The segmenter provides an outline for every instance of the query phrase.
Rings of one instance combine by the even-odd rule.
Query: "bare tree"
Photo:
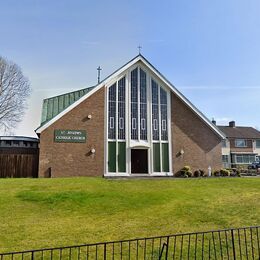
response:
[[[23,114],[24,116],[24,111],[26,107],[26,102],[27,98],[30,94],[30,85],[28,80],[23,74],[19,66],[14,63],[9,61],[5,59],[0,56],[0,131],[9,132],[16,127],[17,123],[21,121]]]

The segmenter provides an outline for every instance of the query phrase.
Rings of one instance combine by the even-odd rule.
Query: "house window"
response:
[[[252,154],[239,154],[238,156],[238,154],[234,157],[236,157],[236,163],[239,164],[249,164],[255,161],[256,159],[256,155]]]
[[[230,167],[229,160],[229,155],[222,155],[222,164],[224,168],[229,168]]]
[[[228,163],[229,161],[229,156],[227,155],[222,155],[222,163]]]
[[[222,140],[222,148],[226,148],[227,146],[227,140],[225,139],[226,140]]]
[[[256,148],[260,148],[260,139],[258,140],[256,140]]]
[[[247,147],[247,143],[245,139],[236,139],[235,142],[235,147]]]

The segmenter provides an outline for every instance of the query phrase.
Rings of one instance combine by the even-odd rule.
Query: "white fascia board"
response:
[[[38,134],[39,134],[51,125],[62,117],[85,100],[90,96],[106,85],[106,84],[110,82],[112,78],[116,77],[133,65],[140,60],[140,56],[138,56],[131,61],[109,76],[90,91],[68,107],[45,124],[44,125],[39,127],[35,132]]]
[[[156,76],[160,78],[160,80],[166,84],[171,90],[177,96],[190,108],[216,133],[223,139],[227,138],[226,137],[225,134],[221,131],[201,112],[181,93],[176,89],[174,85],[173,85],[158,71],[145,59],[142,56],[140,59]]]

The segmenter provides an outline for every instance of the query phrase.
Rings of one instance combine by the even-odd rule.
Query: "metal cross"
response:
[[[141,54],[142,45],[141,47],[139,44],[138,48],[139,50],[139,54]]]
[[[97,68],[98,74],[98,83],[100,83],[100,76],[101,70],[102,70],[100,66]]]

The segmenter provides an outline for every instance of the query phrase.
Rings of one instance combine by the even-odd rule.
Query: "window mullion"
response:
[[[137,120],[138,140],[140,143],[140,135],[141,129],[140,114],[140,69],[138,66],[137,75],[137,110],[138,108],[137,113]]]
[[[116,102],[115,100],[116,106],[115,122],[115,126],[116,142],[116,173],[118,173],[118,80],[116,83]]]
[[[159,84],[158,86],[158,113],[159,117],[158,121],[159,120],[158,124],[159,130],[159,135],[160,151],[160,172],[162,172],[162,149],[161,134],[161,92],[160,94],[161,90],[161,86]]]

